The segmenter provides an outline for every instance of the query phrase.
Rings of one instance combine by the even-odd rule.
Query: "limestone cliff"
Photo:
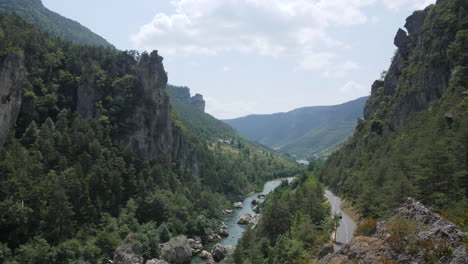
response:
[[[455,67],[447,60],[446,51],[449,44],[455,39],[456,31],[448,25],[441,24],[441,10],[454,1],[437,1],[437,6],[429,6],[424,10],[415,12],[406,19],[405,27],[406,31],[400,28],[395,36],[394,43],[398,49],[384,80],[375,82],[372,87],[371,96],[365,108],[364,115],[365,120],[378,119],[386,119],[390,121],[390,129],[394,130],[403,127],[407,124],[410,113],[427,109],[432,101],[440,98],[448,88],[450,76]],[[454,10],[454,12],[462,12],[463,10]]]
[[[171,164],[172,160],[172,145],[173,139],[172,130],[171,115],[169,99],[165,89],[167,82],[167,75],[162,64],[163,58],[159,56],[157,51],[153,51],[150,55],[144,54],[140,60],[138,67],[138,74],[142,85],[142,89],[144,96],[140,105],[136,106],[135,113],[132,120],[135,125],[134,131],[129,138],[130,144],[148,160],[160,160],[167,164]]]
[[[26,75],[22,56],[15,52],[12,52],[0,59],[1,60],[0,65],[0,147],[3,145],[10,129],[14,127],[17,118],[21,107],[22,86],[23,86],[26,79]]]
[[[170,85],[168,85],[167,88],[169,94],[172,100],[173,99],[178,100],[184,103],[193,105],[196,109],[204,113],[205,111],[205,107],[206,103],[204,100],[202,95],[198,93],[191,97],[190,90],[188,87],[181,87]]]

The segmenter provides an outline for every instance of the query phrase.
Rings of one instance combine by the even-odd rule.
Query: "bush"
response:
[[[358,236],[358,235],[369,236],[373,234],[376,229],[376,225],[377,225],[376,221],[372,218],[369,217],[369,218],[364,219],[363,221],[359,223],[355,232],[355,235]]]

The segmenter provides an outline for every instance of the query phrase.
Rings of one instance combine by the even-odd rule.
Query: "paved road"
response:
[[[334,250],[336,251],[340,249],[343,245],[347,243],[353,238],[353,234],[356,228],[355,224],[351,218],[343,212],[341,210],[341,199],[330,191],[326,189],[325,194],[329,199],[331,206],[332,214],[335,214],[337,212],[341,212],[342,216],[339,227],[337,231],[337,237],[336,242],[334,245]]]

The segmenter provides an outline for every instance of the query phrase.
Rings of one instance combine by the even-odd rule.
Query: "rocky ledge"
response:
[[[378,223],[374,226],[363,226],[369,231],[367,236],[357,236],[340,250],[334,253],[327,255],[321,259],[319,263],[330,263],[332,264],[351,263],[444,263],[456,264],[461,263],[468,263],[468,257],[464,243],[468,234],[459,229],[452,223],[444,219],[438,215],[428,210],[425,206],[411,198],[409,198],[400,208],[396,209],[388,220]]]

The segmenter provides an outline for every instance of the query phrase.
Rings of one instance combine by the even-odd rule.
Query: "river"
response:
[[[263,194],[267,195],[279,186],[284,179],[279,179],[270,181],[265,184],[262,192],[256,193],[251,195],[244,199],[242,209],[234,209],[233,214],[227,216],[224,220],[229,229],[229,236],[216,243],[223,245],[227,245],[235,247],[242,236],[243,232],[246,230],[247,226],[238,225],[237,222],[240,216],[247,213],[251,214],[252,216],[256,215],[251,206],[251,202],[255,199],[262,201],[261,199],[258,199],[258,195]],[[204,260],[197,256],[192,258],[191,264],[207,263],[209,261]],[[204,248],[204,250],[210,251],[213,245],[209,245]],[[286,179],[290,182],[295,178],[291,177]]]

